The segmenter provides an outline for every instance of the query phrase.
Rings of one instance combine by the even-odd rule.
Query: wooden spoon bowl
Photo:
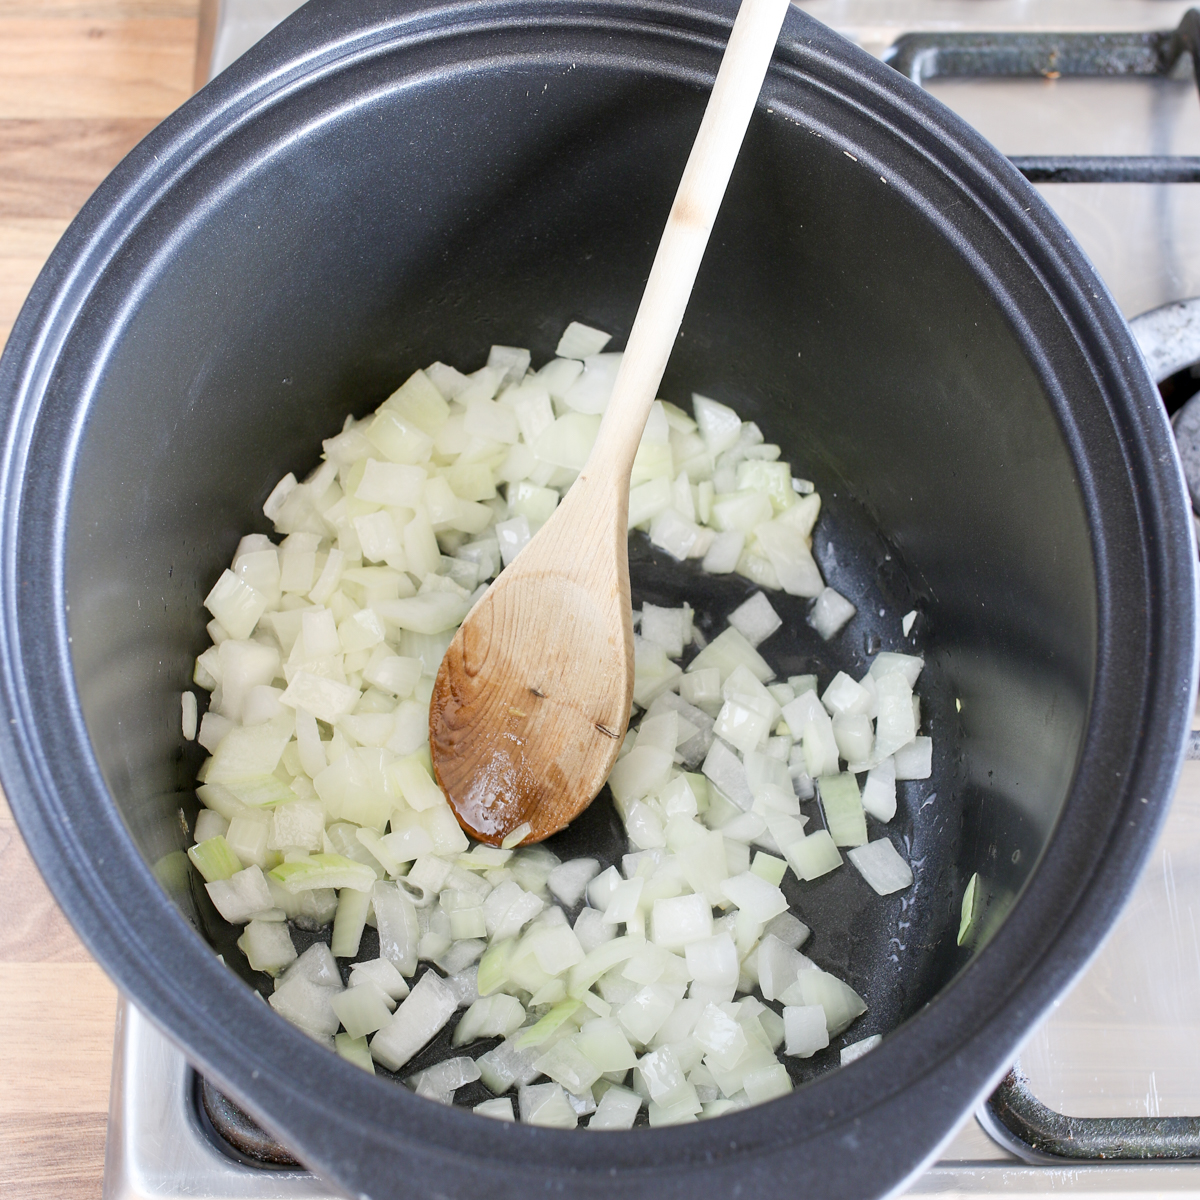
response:
[[[630,712],[633,684],[632,629],[627,560],[627,493],[602,471],[580,477],[546,525],[482,598],[449,646],[436,680],[430,711],[431,752],[436,775],[466,832],[481,841],[497,842],[528,822],[531,842],[562,829],[600,791],[619,751]]]

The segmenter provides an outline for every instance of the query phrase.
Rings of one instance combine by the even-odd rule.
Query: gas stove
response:
[[[1134,330],[1172,411],[1200,391],[1200,312],[1200,285],[1200,66],[1200,17],[1175,0],[809,0],[800,7],[922,84],[1015,160],[1088,253]],[[909,1188],[909,1195],[1200,1196],[1200,765],[1188,762],[1155,853],[1121,921],[1085,973],[1035,1030],[999,1091],[947,1142],[937,1163]],[[180,1052],[131,1006],[122,1003],[118,1021],[105,1178],[105,1200],[164,1200],[195,1195],[221,1200],[333,1197],[333,1191],[293,1163],[197,1077]],[[198,83],[219,72],[297,7],[296,0],[204,0],[197,66]],[[1196,462],[1200,465],[1200,399],[1196,400]]]

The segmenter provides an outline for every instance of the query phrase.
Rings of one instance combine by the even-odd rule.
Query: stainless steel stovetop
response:
[[[1166,826],[1139,887],[1115,931],[1081,978],[1033,1033],[1019,1056],[1027,1100],[1070,1118],[1200,1118],[1200,763],[1187,763]],[[107,1200],[174,1200],[185,1196],[233,1200],[334,1197],[334,1193],[309,1173],[251,1165],[225,1144],[201,1115],[196,1078],[180,1052],[129,1005],[122,1004],[118,1020],[104,1193]],[[925,86],[1009,155],[1200,156],[1200,104],[1186,53],[1170,75],[1075,79],[1051,70],[1037,78],[927,78]],[[1200,162],[1187,183],[1040,182],[1038,188],[1093,260],[1126,317],[1200,295]],[[878,56],[887,57],[900,37],[911,34],[1081,32],[1130,33],[1175,29],[1189,6],[1176,0],[811,0],[799,6]],[[1042,1161],[1026,1147],[1003,1146],[985,1132],[996,1120],[986,1112],[967,1121],[943,1149],[940,1160],[910,1187],[910,1195],[965,1196],[1194,1197],[1200,1200],[1200,1161]],[[204,0],[198,78],[212,77],[298,6],[297,0]],[[1200,1148],[1200,1120],[1192,1135]]]

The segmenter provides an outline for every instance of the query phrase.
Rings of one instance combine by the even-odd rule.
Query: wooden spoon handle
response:
[[[620,482],[619,489],[624,491],[644,427],[672,350],[706,246],[767,71],[790,0],[743,0],[682,178],[630,334],[614,390],[584,475],[603,473]]]

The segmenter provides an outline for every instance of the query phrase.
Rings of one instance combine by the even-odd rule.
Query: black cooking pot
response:
[[[314,0],[147,138],[98,190],[51,257],[18,321],[0,367],[4,427],[0,727],[4,785],[29,846],[69,918],[118,984],[216,1082],[347,1193],[518,1196],[569,1189],[576,1195],[874,1197],[909,1180],[1001,1073],[1036,1018],[1085,964],[1130,891],[1175,783],[1194,685],[1196,609],[1191,523],[1166,421],[1126,326],[1088,262],[1037,196],[996,151],[920,89],[797,11],[790,13],[662,390],[683,403],[693,387],[735,402],[827,497],[815,551],[829,579],[859,602],[860,617],[828,650],[803,641],[802,610],[788,611],[794,654],[859,668],[878,645],[897,644],[896,613],[918,608],[928,655],[926,711],[939,750],[934,781],[907,788],[894,828],[917,868],[913,893],[879,902],[849,867],[797,897],[828,912],[812,951],[869,996],[880,1048],[768,1105],[689,1127],[592,1135],[501,1124],[433,1104],[344,1063],[277,1018],[211,951],[229,944],[182,860],[198,751],[180,741],[178,696],[204,643],[201,601],[279,475],[313,466],[317,443],[433,358],[474,367],[492,342],[527,345],[543,360],[570,318],[626,334],[737,5],[730,0],[391,0]],[[955,945],[962,890],[976,872],[985,901],[964,947]]]

